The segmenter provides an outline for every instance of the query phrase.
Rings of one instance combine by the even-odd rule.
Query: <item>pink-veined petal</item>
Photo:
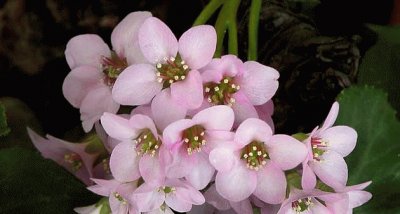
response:
[[[139,158],[140,158],[137,154],[137,152],[134,144],[130,142],[123,142],[116,146],[113,151],[110,158],[110,169],[115,179],[121,182],[127,182],[135,180],[140,177],[139,166]]]
[[[82,123],[84,130],[87,132],[91,130],[95,122],[96,122],[100,119],[104,112],[116,113],[119,108],[119,104],[116,103],[112,98],[110,89],[106,86],[102,87],[99,87],[91,91],[83,100],[81,104],[80,110]]]
[[[162,88],[162,84],[157,81],[156,70],[152,65],[148,64],[135,64],[126,68],[118,77],[113,87],[112,92],[113,97],[115,101],[123,105],[139,105],[148,104],[155,95],[160,92]]]
[[[177,120],[185,118],[187,110],[177,103],[172,99],[170,89],[164,89],[154,98],[151,104],[152,113],[154,118],[153,118],[159,130],[164,130],[168,125]]]
[[[303,168],[301,184],[302,184],[302,188],[305,190],[313,190],[316,185],[316,176],[312,170],[308,165],[307,163],[303,163]]]
[[[187,212],[191,210],[192,206],[192,204],[184,200],[182,200],[178,197],[175,195],[179,193],[177,191],[175,194],[171,194],[167,195],[166,200],[165,198],[165,203],[171,208],[176,211],[181,212]]]
[[[73,69],[79,66],[84,65],[89,65],[97,68],[101,68],[101,62],[102,56],[109,57],[111,52],[108,46],[102,39],[102,38],[97,35],[93,34],[84,34],[76,36],[69,40],[66,46],[65,54],[66,60],[70,68]]]
[[[232,108],[235,114],[235,126],[239,125],[240,123],[249,118],[258,118],[258,114],[257,111],[253,105],[250,101],[242,91],[238,91],[232,96],[235,100],[235,103],[233,103]]]
[[[165,128],[163,132],[163,143],[168,146],[172,146],[177,143],[179,143],[183,140],[182,138],[182,134],[184,130],[191,127],[195,125],[195,124],[192,120],[188,119],[182,119],[172,123]]]
[[[354,208],[358,207],[362,205],[368,201],[372,198],[372,194],[368,192],[364,191],[351,191],[347,193],[349,197],[349,208]]]
[[[179,52],[182,58],[191,69],[198,69],[208,64],[211,60],[214,54],[216,48],[217,36],[214,27],[207,25],[196,26],[191,28],[182,34],[179,40]]]
[[[335,126],[325,130],[319,134],[320,139],[321,138],[328,143],[328,148],[338,153],[344,157],[345,157],[351,153],[354,149],[356,145],[357,139],[357,133],[353,128],[346,126]]]
[[[241,76],[236,78],[241,88],[247,96],[253,105],[260,105],[265,103],[272,98],[272,96],[276,93],[279,84],[277,80],[279,77],[279,72],[272,68],[273,67],[268,67],[257,62],[253,61],[248,61],[244,63],[246,70]]]
[[[92,89],[97,87],[97,85],[102,84],[101,82],[104,75],[100,71],[98,68],[91,66],[83,65],[73,69],[66,77],[63,82],[62,89],[64,97],[76,108],[80,107],[82,101],[85,97]]]
[[[291,136],[280,134],[272,136],[270,140],[268,151],[270,157],[273,162],[283,170],[288,170],[294,168],[306,159],[307,149],[305,145]]]
[[[136,11],[138,12],[133,12],[129,14],[122,20],[118,24],[114,29],[111,35],[111,41],[113,48],[119,56],[127,58],[128,64],[144,63],[144,57],[141,52],[139,45],[138,36],[139,29],[146,19],[152,16],[151,12],[143,11]]]
[[[244,146],[248,144],[254,140],[257,140],[263,142],[268,142],[270,139],[272,135],[272,131],[270,127],[263,121],[259,119],[255,118],[249,118],[240,124],[237,130],[235,135],[234,140],[236,144]]]
[[[221,148],[217,148],[211,151],[209,155],[209,159],[210,163],[214,166],[216,170],[223,172],[226,172],[232,170],[232,168],[234,165],[236,160],[235,159],[233,151],[230,149],[225,148],[223,147],[219,147]]]
[[[327,117],[324,122],[320,130],[318,131],[323,131],[332,126],[336,120],[336,119],[338,115],[339,109],[339,104],[338,102],[334,102],[329,112]]]
[[[166,57],[175,57],[177,53],[178,49],[178,42],[176,38],[173,33],[168,26],[159,19],[154,17],[151,17],[146,19],[146,20],[140,28],[139,33],[139,44],[143,54],[147,60],[151,63],[157,63],[162,61]]]
[[[208,156],[205,152],[199,152],[197,153],[192,154],[192,156],[196,156],[197,161],[196,165],[195,165],[187,176],[185,176],[186,179],[195,189],[200,190],[204,189],[209,183],[213,177],[214,175],[215,170],[213,166],[209,163]]]
[[[164,175],[164,170],[160,164],[160,163],[157,157],[153,157],[149,155],[145,155],[140,159],[139,163],[139,167],[140,173],[144,181],[149,184],[154,185],[161,185],[164,180],[165,174]]]
[[[285,198],[286,192],[286,184],[287,186],[285,175],[281,169],[273,164],[271,161],[268,161],[267,164],[262,167],[257,174],[258,175],[257,180],[258,181],[257,186],[253,194],[263,201],[270,204],[278,204],[282,202]]]
[[[104,129],[110,137],[123,141],[126,140],[134,139],[139,134],[138,131],[140,130],[134,130],[130,125],[128,120],[120,116],[106,112],[101,117],[101,123]]]
[[[234,119],[234,113],[230,107],[223,105],[216,105],[218,106],[213,106],[203,110],[194,115],[192,119],[197,124],[201,124],[206,130],[230,131],[233,125]]]
[[[141,114],[135,114],[134,116],[133,114],[129,120],[129,122],[130,126],[139,131],[143,131],[145,129],[149,129],[156,138],[158,135],[157,129],[155,125],[153,120],[148,116]]]
[[[242,201],[248,197],[253,193],[257,186],[257,174],[254,172],[246,168],[244,164],[239,163],[234,166],[231,171],[222,172],[218,172],[215,180],[216,184],[216,188],[219,194],[228,200],[236,202]]]
[[[348,172],[347,165],[342,156],[334,151],[326,152],[320,157],[322,161],[311,161],[309,164],[314,172],[322,182],[335,189],[342,189],[346,185],[348,176]]]
[[[200,74],[197,70],[191,70],[186,77],[185,80],[180,81],[176,82],[171,85],[171,90],[172,98],[178,103],[183,106],[187,109],[195,109],[201,106],[202,103],[204,98],[203,95],[203,87]]]
[[[157,191],[157,187],[154,187],[145,183],[144,183],[136,189],[130,198],[130,201],[135,202],[137,208],[139,212],[148,212],[154,210],[158,208],[163,204],[165,200],[165,196],[163,192],[161,192]]]

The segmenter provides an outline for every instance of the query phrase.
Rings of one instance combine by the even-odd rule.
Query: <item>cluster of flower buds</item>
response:
[[[88,149],[93,140],[85,143],[69,143],[51,136],[46,139],[29,130],[30,137],[45,158],[51,158],[81,179],[91,191],[106,198],[113,213],[173,213],[173,211],[195,213],[253,213],[254,208],[261,209],[262,213],[351,213],[352,209],[365,203],[371,198],[371,194],[363,190],[370,182],[347,187],[348,170],[344,159],[354,148],[358,139],[355,130],[346,126],[333,126],[339,110],[339,103],[334,103],[325,122],[308,134],[287,135],[274,133],[272,98],[278,87],[279,73],[274,69],[254,61],[244,62],[234,55],[227,55],[213,59],[217,38],[214,27],[206,25],[196,26],[184,32],[178,40],[167,25],[147,12],[132,12],[117,25],[111,35],[112,51],[98,35],[80,35],[73,38],[67,44],[65,55],[71,70],[63,83],[63,91],[66,98],[73,106],[80,109],[83,129],[88,133],[95,126],[96,142],[104,147],[99,150]],[[81,213],[95,213],[100,211],[99,204],[75,210]],[[132,108],[131,114],[118,114],[121,105]]]

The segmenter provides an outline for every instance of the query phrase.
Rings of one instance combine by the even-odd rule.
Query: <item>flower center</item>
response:
[[[321,160],[320,156],[324,154],[326,152],[326,148],[328,144],[327,142],[322,140],[321,138],[313,137],[311,139],[311,145],[312,149],[313,159],[317,161],[321,161]]]
[[[111,53],[111,57],[107,57],[103,56],[101,60],[102,69],[105,76],[103,80],[105,84],[109,86],[113,86],[117,78],[122,71],[128,66],[126,58],[121,59],[116,53],[112,51]]]
[[[64,161],[70,164],[72,171],[75,172],[79,170],[82,166],[82,160],[80,156],[76,153],[71,152],[73,153],[68,153],[64,155]]]
[[[266,160],[270,158],[269,157],[267,151],[263,142],[256,141],[252,141],[252,142],[245,146],[242,150],[241,155],[241,159],[245,161],[246,161],[248,169],[249,168],[258,171],[262,166],[266,164]]]
[[[103,169],[106,174],[111,174],[109,162],[111,160],[108,158],[106,158],[102,160],[102,163]]]
[[[134,141],[135,145],[136,143],[136,148],[138,155],[151,154],[149,155],[154,156],[158,148],[160,147],[161,143],[153,134],[149,129],[145,129]]]
[[[122,197],[118,192],[114,192],[113,194],[116,199],[121,203],[124,205],[128,204],[127,203],[127,200]]]
[[[296,213],[300,213],[309,210],[309,207],[313,204],[311,200],[311,197],[307,197],[309,198],[298,199],[297,201],[292,202],[292,208]]]
[[[163,83],[163,88],[169,88],[172,83],[180,81],[185,79],[187,75],[190,70],[189,68],[181,58],[179,54],[175,57],[164,58],[164,63],[157,63],[156,66],[157,72],[156,74],[158,78],[157,79],[158,82]]]
[[[183,131],[183,133],[182,137],[184,142],[187,147],[187,152],[190,156],[193,152],[199,152],[201,151],[201,147],[205,145],[206,144],[206,140],[204,138],[204,134],[205,129],[201,126],[199,125],[195,125]]]
[[[210,104],[211,103],[212,103],[216,105],[227,105],[232,106],[233,103],[235,103],[235,99],[231,96],[235,93],[240,89],[240,86],[235,84],[232,77],[224,77],[222,81],[218,83],[212,83],[214,82],[206,83],[205,86],[205,96]]]

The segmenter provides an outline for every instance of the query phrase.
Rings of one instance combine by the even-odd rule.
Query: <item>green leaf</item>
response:
[[[358,83],[365,85],[372,85],[383,89],[389,93],[389,101],[397,111],[400,111],[400,74],[399,76],[400,68],[400,26],[395,27],[372,25],[368,25],[370,29],[371,29],[377,33],[378,39],[375,45],[370,48],[366,53],[361,62],[358,77]]]
[[[395,116],[395,112],[388,102],[388,95],[382,90],[371,87],[355,86],[345,90],[339,95],[338,100],[340,104],[339,116],[336,123],[351,126],[358,132],[358,141],[355,149],[346,159],[349,170],[349,185],[355,184],[367,181],[372,180],[372,184],[366,189],[373,194],[372,200],[356,210],[359,213],[400,213],[400,142],[399,138],[400,130],[400,123]]]
[[[0,213],[39,213],[44,214],[59,213],[73,213],[73,207],[85,206],[96,203],[99,199],[99,197],[88,191],[83,183],[79,181],[71,174],[50,160],[44,159],[37,153],[21,148],[12,148],[0,150],[0,185],[1,189],[0,194]]]
[[[6,114],[4,105],[0,102],[0,137],[3,136],[7,135],[10,131],[9,127],[8,129]]]

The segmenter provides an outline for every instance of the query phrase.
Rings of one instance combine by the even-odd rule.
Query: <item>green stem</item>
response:
[[[205,7],[196,19],[194,23],[193,22],[193,26],[202,25],[200,24],[205,24],[209,19],[215,12],[225,1],[226,0],[211,0]]]
[[[258,29],[260,12],[262,4],[262,0],[252,0],[250,8],[249,22],[248,29],[248,60],[257,60],[258,39]]]
[[[215,52],[214,57],[220,57],[223,51],[223,44],[225,36],[226,30],[228,30],[228,52],[231,54],[238,55],[238,49],[237,28],[236,15],[241,0],[229,0],[224,3],[216,21],[215,27],[217,34],[217,47]]]

